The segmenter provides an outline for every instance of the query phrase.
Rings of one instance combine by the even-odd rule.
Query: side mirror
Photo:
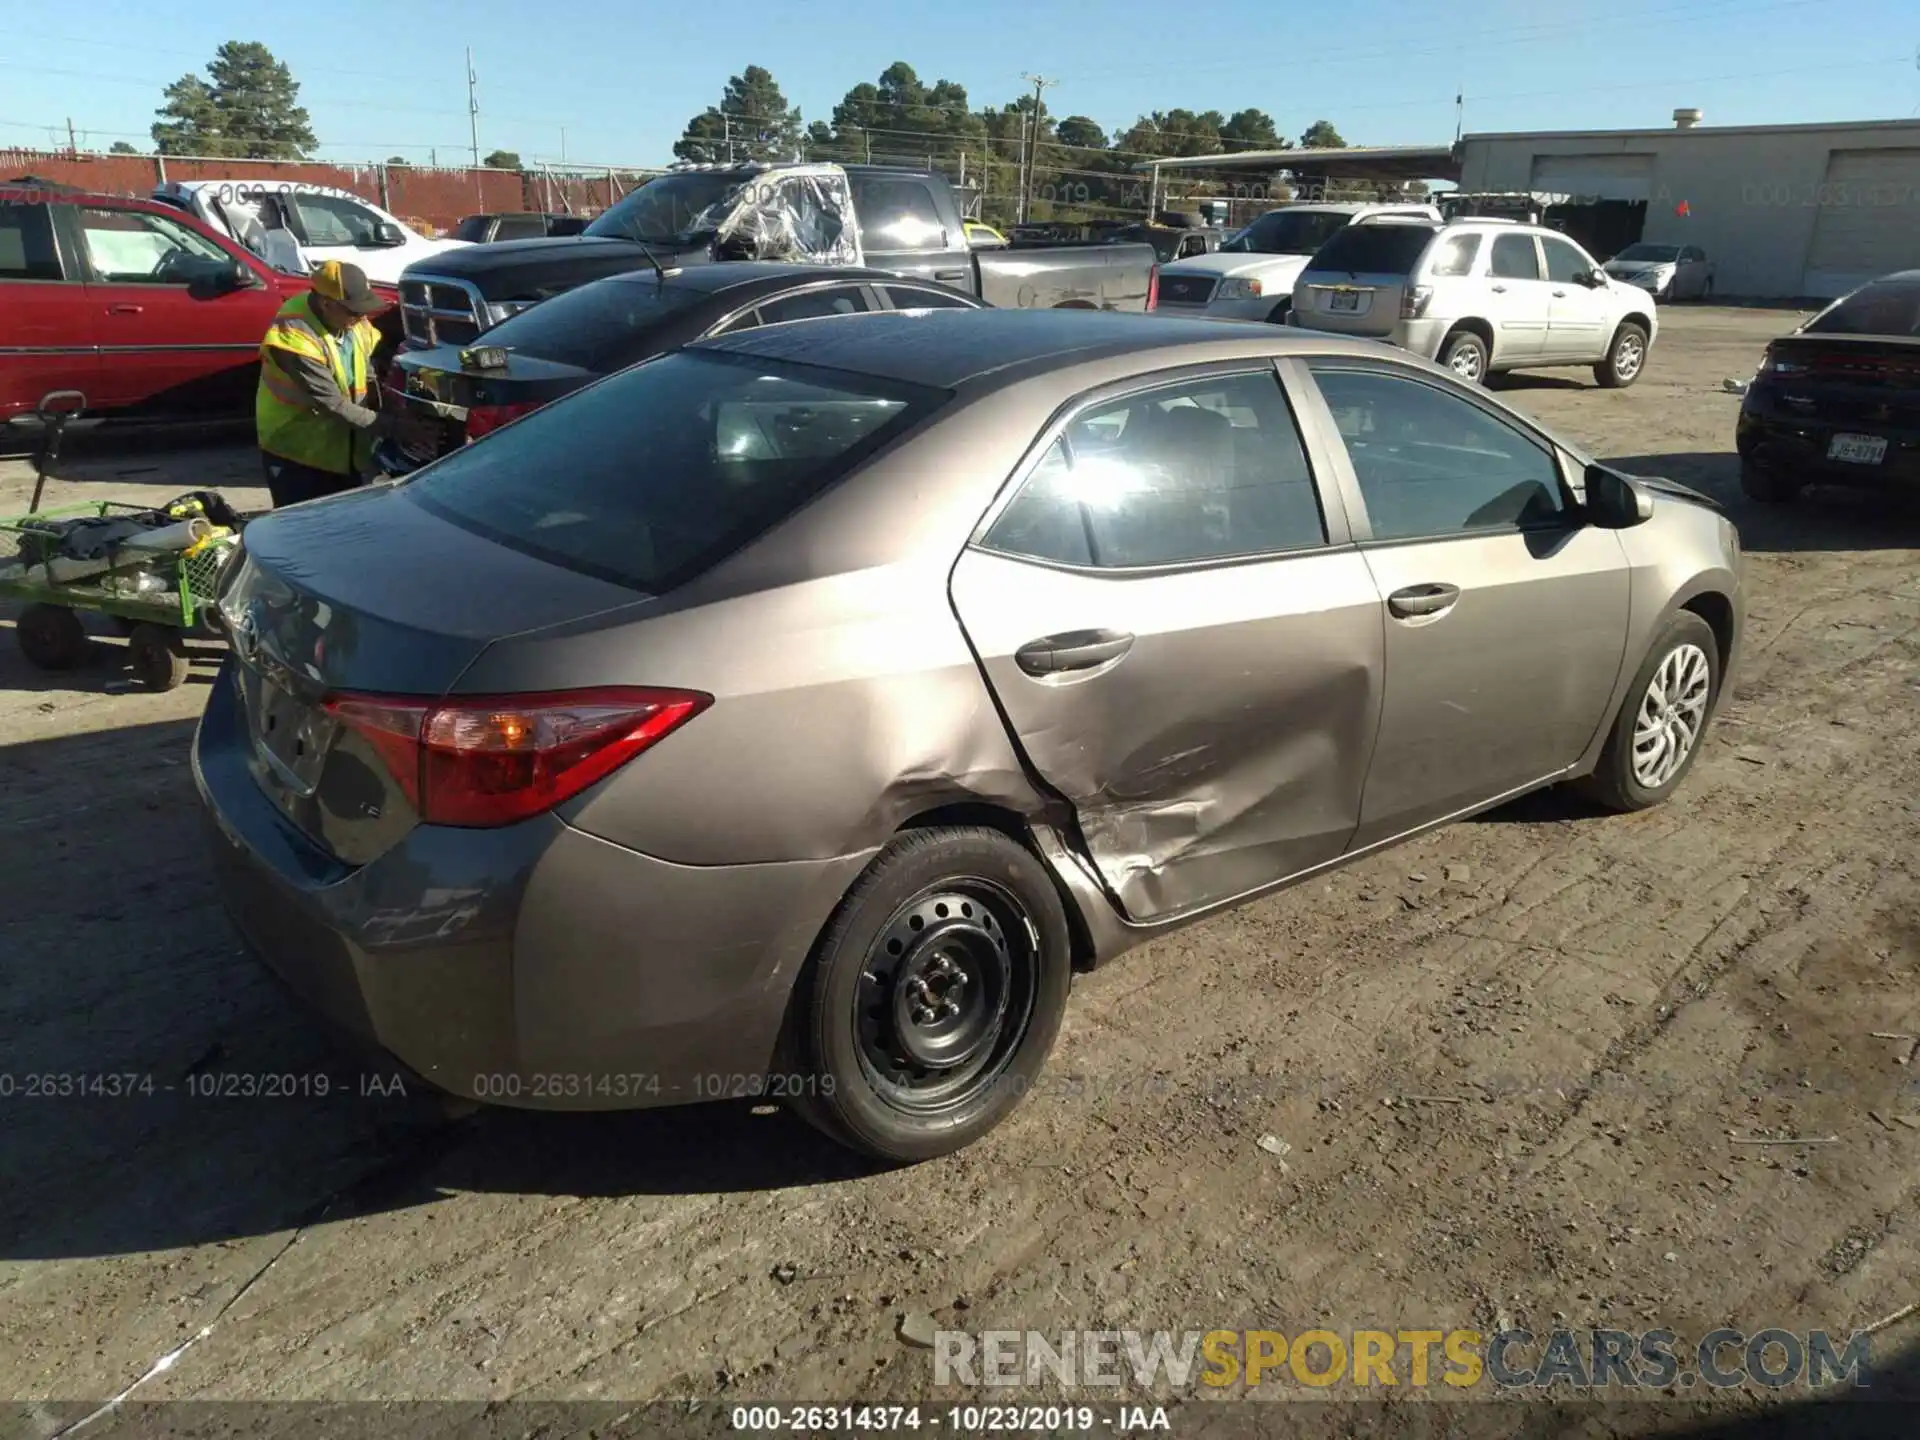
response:
[[[1654,507],[1653,497],[1630,476],[1594,463],[1586,468],[1584,479],[1586,495],[1585,514],[1589,521],[1600,528],[1619,529],[1632,528],[1652,518]]]
[[[203,273],[195,275],[188,285],[188,293],[195,299],[213,298],[253,287],[258,283],[251,269],[241,262],[236,260],[221,264],[211,265]]]
[[[388,247],[397,247],[405,244],[405,237],[397,225],[387,221],[376,221],[373,228],[373,238],[376,245]]]

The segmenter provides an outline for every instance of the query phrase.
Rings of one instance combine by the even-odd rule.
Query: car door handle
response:
[[[117,314],[140,314],[144,312],[144,306],[134,303],[118,303],[110,306],[110,313]]]
[[[1495,293],[1506,293],[1507,286],[1496,284],[1489,287]]]
[[[1564,298],[1567,292],[1562,289],[1556,289],[1552,292],[1552,296]]]
[[[1433,583],[1406,587],[1388,595],[1388,606],[1391,613],[1400,619],[1439,614],[1450,608],[1459,599],[1460,591],[1458,586],[1441,583]]]
[[[969,272],[963,269],[939,271],[934,272],[934,279],[942,281],[953,281],[967,279]]]
[[[1038,676],[1097,667],[1126,654],[1134,642],[1133,634],[1102,629],[1060,633],[1030,642],[1015,652],[1014,660],[1029,675]]]

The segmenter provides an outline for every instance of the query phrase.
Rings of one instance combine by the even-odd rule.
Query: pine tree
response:
[[[299,88],[288,67],[259,42],[230,41],[220,46],[204,78],[189,74],[169,86],[151,134],[160,153],[285,160],[304,158],[317,144],[307,111],[297,103]]]
[[[753,160],[790,160],[802,154],[806,134],[798,107],[790,107],[772,74],[762,66],[750,65],[727,81],[720,104],[693,117],[672,149],[676,157],[700,164]]]

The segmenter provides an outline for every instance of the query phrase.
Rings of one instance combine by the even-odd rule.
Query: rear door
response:
[[[1377,585],[1385,629],[1385,701],[1354,844],[1360,848],[1477,806],[1563,771],[1581,755],[1601,724],[1624,656],[1630,575],[1617,532],[1587,526],[1574,509],[1555,447],[1462,388],[1388,362],[1318,359],[1308,362],[1329,427],[1342,438],[1337,464],[1358,543]]]
[[[78,265],[54,222],[56,207],[47,204],[0,201],[0,373],[0,419],[37,409],[45,395],[61,390],[81,391],[91,407],[103,404],[94,318]]]
[[[1581,283],[1573,277],[1598,268],[1593,260],[1569,240],[1544,235],[1539,237],[1550,292],[1549,329],[1543,354],[1545,358],[1596,362],[1604,358],[1611,336],[1611,324],[1614,302],[1608,291]]]
[[[1546,349],[1552,306],[1551,286],[1546,278],[1535,238],[1530,234],[1494,234],[1490,250],[1485,291],[1486,317],[1495,331],[1494,359],[1498,364],[1539,360]]]
[[[1339,856],[1354,831],[1381,698],[1382,624],[1370,571],[1351,545],[1337,493],[1320,483],[1275,368],[1241,363],[1146,376],[1090,395],[1041,435],[1022,471],[956,565],[951,584],[956,611],[1028,762],[1074,809],[1085,851],[1129,918],[1153,920],[1217,904]]]
[[[263,285],[221,290],[204,283],[214,269],[237,262],[239,256],[171,215],[95,203],[73,208],[79,251],[88,268],[87,293],[101,351],[100,389],[107,404],[177,414],[244,412],[254,387],[259,344],[282,301],[281,293]]]
[[[887,175],[855,171],[849,173],[867,266],[971,290],[976,282],[971,250],[960,222],[948,227],[928,180],[910,175]]]

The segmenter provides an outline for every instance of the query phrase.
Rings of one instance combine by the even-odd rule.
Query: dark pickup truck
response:
[[[466,343],[492,325],[543,299],[605,276],[639,269],[749,260],[859,265],[947,285],[1002,308],[1072,308],[1139,311],[1154,308],[1159,258],[1152,244],[1098,244],[1019,252],[972,249],[964,232],[962,213],[947,181],[940,174],[898,167],[799,163],[685,167],[650,180],[595,218],[579,236],[502,242],[451,249],[412,265],[401,276],[402,312],[409,347]]]

